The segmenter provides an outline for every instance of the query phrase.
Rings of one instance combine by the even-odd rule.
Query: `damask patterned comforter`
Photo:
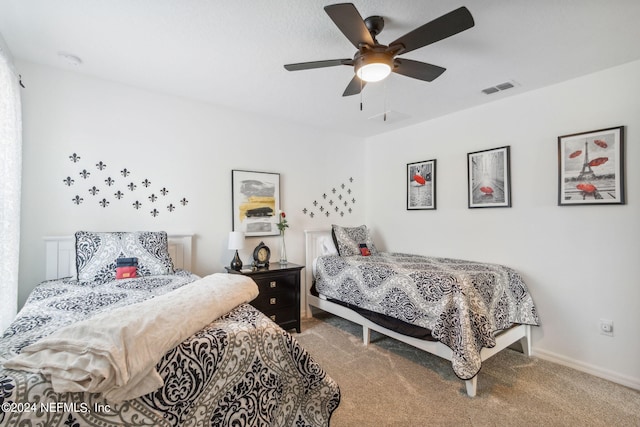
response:
[[[495,333],[508,328],[514,324],[538,325],[538,315],[532,299],[520,275],[512,269],[501,265],[397,253],[379,253],[372,256],[320,256],[316,263],[316,289],[322,295],[414,325],[429,329],[433,338],[448,346],[453,351],[452,366],[457,376],[464,380],[473,378],[480,370],[481,364],[480,352],[482,348],[495,346]]]
[[[164,381],[162,387],[142,397],[120,403],[109,402],[99,394],[85,393],[55,393],[50,382],[39,374],[0,368],[0,425],[83,426],[176,426],[203,425],[326,426],[340,399],[339,387],[298,343],[295,339],[250,305],[242,304],[198,332],[164,355],[156,367]],[[98,283],[64,279],[44,282],[34,289],[23,309],[0,339],[0,365],[26,346],[71,323],[86,319],[104,311],[143,301],[168,292],[193,281],[199,277],[179,270],[175,275],[144,277]]]

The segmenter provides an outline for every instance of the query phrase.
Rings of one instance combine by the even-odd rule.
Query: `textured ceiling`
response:
[[[369,84],[362,93],[364,111],[360,111],[360,96],[341,97],[354,72],[346,66],[291,72],[282,67],[287,63],[352,57],[355,50],[322,9],[333,1],[257,0],[218,1],[214,0],[0,0],[0,30],[14,57],[148,89],[205,101],[217,105],[359,136],[377,134],[639,59],[640,55],[640,0],[563,0],[475,0],[466,2],[434,0],[354,1],[362,16],[382,15],[386,26],[377,39],[384,45],[423,24],[463,5],[469,9],[477,25],[465,32],[407,54],[407,58],[443,66],[448,70],[431,84],[395,74],[382,83]],[[480,90],[508,81],[516,82],[516,88],[486,96]],[[82,65],[69,65],[57,53],[67,52],[82,58]],[[382,112],[389,111],[387,122],[382,121]]]

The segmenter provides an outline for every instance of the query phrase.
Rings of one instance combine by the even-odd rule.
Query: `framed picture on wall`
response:
[[[562,136],[558,137],[559,174],[558,205],[625,204],[624,181],[624,128],[620,126],[611,128]]]
[[[436,159],[412,163],[407,164],[407,210],[421,210],[436,209]]]
[[[244,232],[246,236],[267,236],[280,234],[277,225],[278,219],[277,215],[280,208],[280,175],[277,173],[259,172],[239,170],[232,170],[232,230]]]
[[[510,146],[496,148],[477,152],[468,153],[468,207],[473,208],[496,207],[511,207],[510,164]]]

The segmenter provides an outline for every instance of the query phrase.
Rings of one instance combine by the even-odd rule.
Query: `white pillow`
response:
[[[323,237],[320,241],[320,245],[321,251],[320,255],[324,256],[325,255],[338,255],[338,251],[331,237]]]

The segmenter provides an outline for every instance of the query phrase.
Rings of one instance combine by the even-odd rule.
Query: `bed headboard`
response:
[[[306,302],[306,295],[308,294],[313,282],[313,260],[323,253],[322,244],[323,238],[327,237],[331,238],[331,229],[324,229],[322,230],[305,230],[305,270],[304,268],[305,276],[305,293],[304,291],[305,306],[308,310],[308,306]]]
[[[51,236],[49,237],[44,237],[46,252],[46,273],[45,280],[50,280],[65,277],[74,276],[76,267],[75,264],[75,236]],[[192,235],[180,234],[182,235],[168,235],[168,250],[174,264],[175,268],[185,269],[190,271],[192,267]]]

